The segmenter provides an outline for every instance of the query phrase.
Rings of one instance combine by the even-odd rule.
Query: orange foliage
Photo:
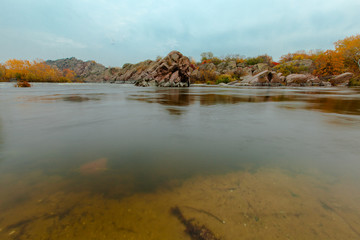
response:
[[[25,81],[18,81],[16,85],[15,83],[15,87],[26,87],[24,88],[28,87],[31,87],[31,84],[29,82]]]
[[[357,35],[348,37],[342,40],[335,42],[335,48],[337,52],[343,56],[346,67],[351,71],[360,73],[360,34]]]
[[[311,51],[307,52],[303,50],[301,50],[294,53],[289,53],[285,55],[281,56],[280,61],[280,63],[284,63],[289,61],[298,60],[309,59],[313,60],[319,55],[323,52],[319,51]]]
[[[340,74],[344,72],[344,59],[342,55],[338,52],[332,50],[328,50],[323,53],[317,56],[317,57],[314,62],[315,63],[315,67],[314,74],[321,77],[323,76],[336,75]]]
[[[5,65],[4,67],[1,63],[0,66],[0,82],[3,81],[5,81],[5,76],[6,70]]]
[[[51,67],[42,61],[33,61],[23,60],[11,59],[6,61],[4,65],[5,71],[4,77],[3,75],[4,80],[16,79],[20,81],[21,80],[32,82],[72,82],[75,78],[75,73],[67,68],[62,72],[59,70]]]

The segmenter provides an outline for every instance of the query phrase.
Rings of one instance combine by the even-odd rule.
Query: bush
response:
[[[200,82],[204,83],[207,82],[215,82],[216,80],[216,73],[214,71],[204,70],[202,71],[200,71]]]
[[[223,74],[221,75],[216,78],[216,84],[224,83],[226,84],[230,82],[234,81],[234,80],[231,75],[227,74]]]
[[[276,72],[280,72],[281,73],[285,76],[292,74],[304,73],[309,71],[309,69],[308,67],[300,66],[296,66],[295,64],[291,63],[286,63],[277,65],[273,68]]]
[[[27,87],[31,87],[31,84],[29,82],[25,81],[18,81],[16,85],[15,83],[15,87],[23,87],[21,88]]]
[[[359,87],[360,85],[360,76],[356,76],[349,81],[349,85],[347,86],[352,87]]]
[[[259,58],[249,58],[245,60],[245,63],[250,66],[253,65],[255,65],[259,63],[263,63],[263,59]]]

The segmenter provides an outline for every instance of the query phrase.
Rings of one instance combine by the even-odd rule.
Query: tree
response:
[[[67,68],[63,71],[53,68],[45,63],[44,61],[33,61],[23,60],[11,59],[6,61],[3,67],[5,70],[3,76],[3,80],[15,79],[19,81],[24,81],[22,80],[33,82],[69,82],[75,80],[75,73]],[[1,72],[0,75],[1,78]]]
[[[5,65],[4,67],[1,63],[0,65],[0,81],[4,81],[5,80],[6,70]]]
[[[318,55],[314,62],[315,66],[314,74],[321,77],[324,76],[337,75],[342,73],[345,71],[344,60],[343,56],[339,52],[331,50],[328,50]]]
[[[200,56],[202,57],[201,60],[202,61],[206,60],[211,59],[215,56],[214,55],[212,52],[202,52]]]
[[[360,72],[360,34],[357,35],[348,37],[345,38],[345,39],[335,42],[335,47],[336,51],[342,55],[345,60],[345,64],[348,69],[355,72]]]

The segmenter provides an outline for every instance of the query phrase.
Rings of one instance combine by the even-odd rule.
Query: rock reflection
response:
[[[303,91],[287,92],[280,94],[270,92],[263,95],[246,95],[236,94],[229,92],[229,94],[219,93],[210,93],[200,94],[197,92],[193,92],[189,89],[162,89],[155,91],[155,97],[153,93],[138,95],[132,95],[127,99],[141,101],[152,103],[157,103],[164,106],[167,111],[172,115],[181,115],[186,112],[186,108],[180,108],[195,104],[197,101],[201,106],[224,105],[228,104],[251,103],[274,102],[301,102],[306,103],[305,107],[301,105],[296,106],[297,109],[304,108],[308,110],[312,110],[330,113],[360,115],[360,98],[350,98],[348,96],[357,92],[345,92],[340,95],[330,91],[308,91],[310,92]],[[335,96],[330,96],[331,93]],[[345,98],[341,96],[347,96]]]
[[[191,94],[189,89],[172,89],[155,89],[155,97],[153,92],[149,93],[149,95],[144,94],[140,95],[132,95],[127,99],[141,101],[149,103],[157,103],[166,106],[166,110],[168,111],[170,115],[181,115],[185,113],[185,109],[180,107],[188,106],[194,104],[196,100],[196,96]]]
[[[86,97],[78,95],[73,95],[64,97],[63,98],[64,101],[75,102],[81,102],[93,100],[100,100],[100,98],[96,97]]]
[[[78,94],[53,94],[55,95],[50,95],[34,97],[27,97],[25,98],[21,97],[18,99],[33,102],[52,102],[57,101],[76,102],[97,101],[101,100],[100,96],[105,95],[103,94],[86,94],[82,95]]]

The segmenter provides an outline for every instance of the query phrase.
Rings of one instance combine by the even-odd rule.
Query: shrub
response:
[[[358,76],[360,75],[356,76],[349,81],[349,85],[347,86],[352,87],[356,87],[354,86],[359,87],[360,85],[360,76]]]
[[[283,63],[285,64],[280,64],[276,65],[273,69],[277,72],[279,72],[283,74],[285,76],[292,74],[304,73],[309,71],[309,68],[307,67],[302,66],[298,66],[292,63]]]
[[[262,63],[262,59],[258,58],[249,58],[245,60],[245,63],[250,66],[253,65],[255,65],[259,63]]]
[[[204,83],[207,82],[215,82],[216,80],[216,73],[214,71],[210,70],[202,70],[204,71],[200,71],[200,82]]]
[[[18,81],[15,85],[15,87],[23,87],[21,88],[27,87],[31,87],[31,84],[29,82],[25,81]]]
[[[224,83],[228,84],[227,83],[234,81],[234,80],[230,74],[223,74],[219,76],[216,79],[216,84]]]

